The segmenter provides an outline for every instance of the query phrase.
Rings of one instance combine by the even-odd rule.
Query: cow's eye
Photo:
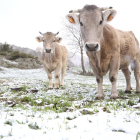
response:
[[[44,39],[43,42],[45,42]]]
[[[101,25],[103,21],[102,19],[99,24]]]
[[[55,40],[52,41],[55,42]]]
[[[80,22],[80,26],[83,26],[83,24],[84,23]]]

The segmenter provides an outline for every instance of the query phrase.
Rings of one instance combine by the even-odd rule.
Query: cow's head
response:
[[[46,53],[53,53],[54,48],[55,50],[56,43],[61,43],[59,42],[63,39],[60,37],[56,37],[56,36],[59,32],[55,34],[51,32],[48,32],[43,34],[40,32],[39,32],[42,36],[35,37],[37,38],[35,39],[39,42],[43,42],[43,46]]]
[[[66,14],[66,17],[70,23],[75,24],[80,24],[80,28],[86,51],[95,51],[95,52],[100,50],[100,46],[103,30],[104,25],[108,22],[112,20],[115,16],[116,15],[116,11],[111,8],[113,7],[105,8],[100,8],[94,5],[86,5],[81,9],[75,10],[71,10],[67,16]],[[75,14],[78,13],[80,14]]]

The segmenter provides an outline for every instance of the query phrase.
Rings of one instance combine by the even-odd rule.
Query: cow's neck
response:
[[[101,59],[101,55],[100,51],[96,52],[93,52],[93,53],[95,60],[95,66],[98,72],[98,73],[102,73],[100,61]]]
[[[107,71],[103,71],[103,69],[101,63],[101,59],[103,56],[101,55],[106,55],[106,49],[105,45],[107,44],[106,41],[105,37],[104,39],[104,33],[105,35],[104,31],[107,32],[110,32],[110,30],[108,26],[109,25],[105,26],[104,25],[104,30],[103,32],[101,36],[100,45],[100,51],[94,52],[92,52],[93,57],[95,61],[93,62],[95,67],[96,67],[97,73],[101,75],[105,75]]]

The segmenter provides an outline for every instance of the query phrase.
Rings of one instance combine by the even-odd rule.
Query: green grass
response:
[[[0,135],[0,139],[4,138],[3,137],[3,135]]]
[[[4,125],[5,124],[13,126],[12,125],[12,121],[9,120],[5,121]]]
[[[140,132],[138,132],[136,136],[136,140],[138,140],[140,137]]]
[[[132,106],[135,104],[134,101],[133,101],[129,99],[127,105]]]
[[[37,130],[40,129],[36,122],[35,123],[35,124],[31,123],[27,126],[31,129]]]

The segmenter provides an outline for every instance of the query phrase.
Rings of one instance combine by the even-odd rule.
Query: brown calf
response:
[[[49,89],[51,89],[53,88],[52,77],[52,73],[54,70],[55,82],[55,89],[58,89],[59,87],[59,82],[60,72],[61,70],[61,83],[60,85],[63,86],[64,84],[64,79],[66,71],[67,64],[68,58],[68,53],[67,49],[63,46],[59,45],[60,42],[62,38],[56,36],[58,33],[55,34],[51,32],[48,32],[40,35],[43,35],[41,36],[36,37],[36,39],[38,42],[42,42],[43,40],[43,44],[42,59],[44,68],[48,76],[49,80]]]

